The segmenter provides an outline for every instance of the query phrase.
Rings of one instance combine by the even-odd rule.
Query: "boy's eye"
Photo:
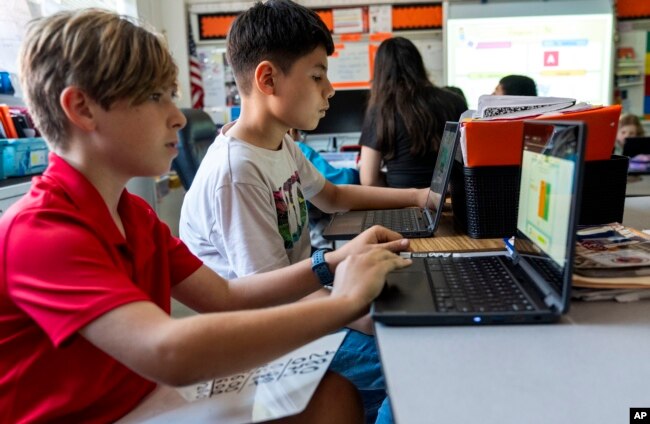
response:
[[[316,81],[321,81],[322,79],[322,77],[320,76],[313,76],[312,78]]]
[[[155,102],[159,102],[160,101],[162,97],[162,93],[152,93],[149,98]]]

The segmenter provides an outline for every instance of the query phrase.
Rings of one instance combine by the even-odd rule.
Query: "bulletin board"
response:
[[[433,30],[417,32],[413,31],[403,32],[372,34],[368,36],[334,36],[335,42],[335,53],[328,58],[328,76],[335,89],[358,88],[369,88],[374,66],[374,57],[378,47],[384,39],[396,36],[400,36],[410,39],[418,49],[422,57],[429,79],[436,85],[440,86],[444,85],[442,32]]]
[[[435,85],[444,86],[442,27],[442,6],[440,1],[426,4],[404,5],[381,5],[315,10],[332,33],[336,51],[328,59],[328,76],[335,89],[369,89],[373,74],[374,57],[381,42],[389,37],[400,36],[411,39],[420,52],[430,79]],[[201,57],[204,82],[207,86],[205,99],[206,107],[218,110],[232,106],[228,99],[229,86],[228,66],[222,60],[227,32],[238,13],[201,13],[194,15],[198,38],[198,52]]]

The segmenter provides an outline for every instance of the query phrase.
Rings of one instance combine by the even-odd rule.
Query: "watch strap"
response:
[[[331,286],[334,280],[334,276],[325,260],[324,253],[331,251],[328,249],[319,249],[314,252],[311,259],[312,261],[312,270],[316,275],[321,285],[326,286]]]

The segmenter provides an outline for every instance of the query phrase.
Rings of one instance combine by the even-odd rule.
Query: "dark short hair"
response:
[[[499,82],[505,95],[533,96],[537,96],[537,90],[535,82],[532,78],[522,75],[509,75],[502,78]]]
[[[269,0],[265,3],[259,2],[236,18],[229,31],[227,39],[227,58],[232,68],[239,89],[242,94],[248,94],[251,90],[253,73],[258,64],[267,59],[278,66],[282,72],[288,73],[296,60],[310,53],[319,46],[323,46],[329,56],[334,52],[334,45],[330,32],[324,23],[314,11],[288,0]]]

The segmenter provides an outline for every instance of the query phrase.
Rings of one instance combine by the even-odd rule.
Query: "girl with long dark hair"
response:
[[[460,116],[467,108],[466,101],[453,92],[437,87],[429,81],[421,55],[414,44],[408,38],[396,37],[383,41],[378,49],[375,60],[374,72],[369,103],[361,135],[361,159],[360,178],[363,185],[386,185],[390,187],[429,187],[444,125],[446,121],[458,121]],[[386,170],[385,176],[381,169],[385,164]]]

